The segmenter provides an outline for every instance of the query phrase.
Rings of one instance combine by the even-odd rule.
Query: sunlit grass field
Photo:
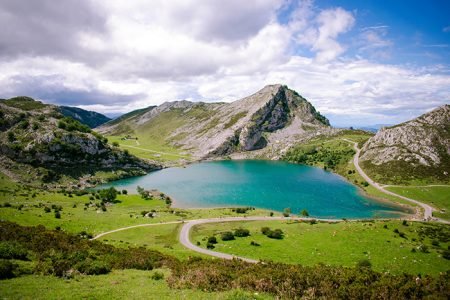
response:
[[[218,243],[213,250],[250,258],[306,265],[314,265],[320,263],[328,265],[340,265],[352,267],[362,260],[367,258],[371,263],[374,270],[399,274],[404,272],[412,274],[436,274],[450,269],[450,261],[441,257],[441,253],[450,245],[449,237],[450,229],[445,225],[437,225],[412,222],[408,222],[406,227],[401,221],[351,222],[343,222],[334,224],[324,223],[319,223],[312,225],[306,222],[284,221],[250,221],[246,222],[236,222],[205,224],[194,227],[191,236],[191,241],[195,243],[199,242],[202,247],[206,247],[208,237],[216,236]],[[248,229],[251,235],[247,237],[237,237],[231,241],[222,241],[220,235],[223,231],[233,231],[240,227]],[[273,229],[281,229],[284,233],[284,238],[280,240],[269,238],[261,233],[261,227],[269,227]],[[434,237],[420,233],[426,229],[441,228],[441,233]],[[421,251],[421,245],[426,246],[428,253]],[[251,245],[252,240],[261,246]],[[397,229],[404,237],[393,231]]]

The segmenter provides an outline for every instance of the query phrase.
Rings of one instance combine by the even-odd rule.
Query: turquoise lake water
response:
[[[157,189],[171,196],[174,201],[173,207],[186,208],[197,208],[251,206],[276,211],[281,211],[285,208],[290,207],[293,214],[297,214],[303,209],[307,209],[311,216],[325,218],[378,218],[397,217],[403,212],[397,207],[366,198],[360,194],[358,188],[337,175],[323,170],[319,168],[276,161],[244,160],[240,161],[220,161],[191,164],[184,168],[170,168],[156,171],[144,176],[125,179],[116,181],[103,185],[102,187],[114,186],[118,189],[126,189],[134,194],[138,185],[147,189]]]

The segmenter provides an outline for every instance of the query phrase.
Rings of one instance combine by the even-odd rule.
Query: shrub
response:
[[[102,261],[94,260],[85,260],[79,265],[77,269],[82,273],[89,275],[97,275],[106,274],[110,272],[112,267],[108,264]]]
[[[12,241],[2,241],[4,242],[0,242],[0,258],[3,259],[15,259],[26,260],[28,252],[27,249],[20,244],[16,242]]]
[[[123,188],[122,193],[123,195],[127,195],[128,193],[128,191],[124,189]]]
[[[254,241],[251,241],[250,245],[253,246],[260,246],[260,244]]]
[[[113,187],[109,187],[111,188],[100,190],[99,193],[100,197],[103,201],[108,202],[114,202],[117,196],[117,190]]]
[[[304,208],[301,212],[301,215],[305,217],[308,217],[309,216],[309,212],[305,209]]]
[[[208,238],[208,243],[213,244],[217,244],[217,240],[215,236],[212,236]]]
[[[444,250],[442,253],[442,257],[445,259],[450,260],[450,250]]]
[[[44,209],[45,214],[46,213],[50,213],[51,211],[51,209],[49,207],[45,206]]]
[[[285,208],[283,211],[283,216],[285,217],[289,217],[291,213],[291,209],[289,208]]]
[[[8,141],[10,142],[14,142],[16,140],[15,136],[13,132],[9,131],[8,134]]]
[[[119,143],[116,141],[115,140],[112,144],[112,146],[117,147],[119,147]]]
[[[233,233],[229,231],[225,231],[227,232],[223,232],[221,235],[221,239],[224,241],[234,240],[235,239]]]
[[[11,262],[7,260],[1,259],[0,260],[0,279],[6,279],[15,277],[15,272],[18,267],[18,265]]]
[[[161,272],[156,271],[152,274],[151,279],[156,280],[160,280],[164,278],[164,274]]]
[[[214,244],[211,243],[207,243],[206,247],[208,248],[206,249],[214,249],[215,248]]]
[[[61,215],[59,211],[55,211],[55,218],[60,219],[61,217]]]
[[[280,229],[274,229],[276,230],[270,231],[268,232],[267,237],[274,239],[283,239],[284,235],[283,231]]]
[[[270,230],[270,228],[268,227],[262,227],[261,229],[261,233],[265,235],[267,235]]]
[[[269,215],[270,217],[274,216],[274,212],[270,212]]]
[[[406,220],[403,220],[402,223],[403,226],[408,226],[408,224]]]
[[[240,228],[239,228],[235,230],[234,235],[234,236],[241,237],[246,237],[250,235],[250,233],[248,229]]]

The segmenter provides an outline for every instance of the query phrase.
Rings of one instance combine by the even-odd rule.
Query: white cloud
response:
[[[450,101],[450,77],[440,68],[433,70],[421,70],[410,67],[388,65],[371,62],[368,58],[394,46],[387,38],[388,26],[371,26],[358,31],[360,58],[345,58],[346,45],[340,38],[352,29],[356,21],[352,13],[341,8],[320,10],[309,0],[295,2],[278,0],[230,1],[209,0],[163,1],[128,1],[114,0],[103,2],[88,0],[83,10],[93,6],[102,18],[102,23],[92,16],[88,30],[77,30],[77,18],[70,19],[71,28],[70,32],[71,43],[58,48],[58,55],[54,55],[40,43],[37,52],[20,39],[22,55],[14,58],[0,59],[0,89],[3,97],[25,94],[48,101],[111,113],[124,112],[173,100],[232,101],[246,96],[260,89],[266,84],[280,83],[288,85],[306,97],[324,113],[362,122],[383,123],[387,120],[403,120],[411,114],[419,114],[433,107]],[[277,20],[277,12],[291,8],[284,22]],[[50,33],[39,36],[55,35],[58,26],[51,28]],[[61,54],[68,46],[73,47],[68,53]],[[34,32],[23,32],[24,36],[32,36]],[[54,38],[51,43],[57,43],[61,38]],[[53,23],[65,23],[60,18]],[[100,30],[93,29],[99,23]],[[32,30],[27,26],[20,30]]]
[[[338,36],[348,31],[353,26],[355,19],[351,13],[341,8],[328,9],[321,11],[318,15],[314,16],[310,10],[301,7],[300,14],[295,15],[297,18],[292,21],[293,24],[292,28],[297,29],[297,42],[304,45],[310,46],[312,51],[316,52],[316,60],[320,63],[331,61],[340,55],[345,51],[345,47],[337,41]]]

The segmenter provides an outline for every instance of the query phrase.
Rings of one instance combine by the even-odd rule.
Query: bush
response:
[[[253,246],[260,246],[260,244],[254,241],[251,241],[250,245]]]
[[[161,272],[156,271],[152,274],[151,279],[156,280],[160,280],[164,278],[164,274]]]
[[[235,230],[234,235],[234,236],[239,237],[246,237],[250,235],[250,233],[248,229],[240,228],[239,228]]]
[[[94,260],[96,261],[90,260],[86,260],[79,265],[77,269],[82,273],[86,274],[87,275],[97,275],[106,274],[110,272],[112,267],[108,264],[102,261]]]
[[[55,218],[60,219],[61,218],[61,214],[60,211],[55,211]]]
[[[276,229],[272,231],[269,231],[268,235],[267,233],[267,237],[274,239],[283,239],[284,235],[283,231],[280,229]]]
[[[114,202],[117,196],[117,190],[113,187],[109,187],[111,188],[100,190],[99,193],[100,197],[103,201],[108,202]]]
[[[450,260],[450,250],[444,250],[442,253],[442,257],[445,259]]]
[[[0,258],[3,259],[15,259],[26,260],[28,252],[27,249],[20,244],[16,242],[10,241],[3,241],[5,242],[0,242]]]
[[[289,217],[291,213],[291,209],[289,208],[285,208],[283,211],[283,216],[285,217]]]
[[[265,235],[267,235],[270,230],[270,228],[268,227],[262,227],[261,229],[261,233]]]
[[[214,249],[215,248],[214,244],[211,243],[207,243],[206,247],[208,248],[206,249]]]
[[[215,236],[212,236],[208,238],[208,243],[215,244],[217,244],[217,240]]]
[[[124,189],[123,188],[122,193],[123,195],[127,195],[128,193],[128,191]]]
[[[304,217],[308,217],[309,216],[309,212],[305,209],[304,208],[301,212],[301,215]]]
[[[51,209],[50,208],[46,206],[45,208],[44,206],[44,212],[46,213],[50,213],[51,211]]]
[[[15,271],[17,270],[18,266],[18,265],[11,262],[7,260],[1,259],[0,260],[0,279],[6,279],[15,277]]]
[[[233,233],[228,231],[227,232],[223,232],[221,235],[221,239],[224,241],[234,240],[235,239]]]

